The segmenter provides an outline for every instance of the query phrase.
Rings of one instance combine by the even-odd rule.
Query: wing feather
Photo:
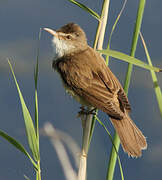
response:
[[[130,105],[122,87],[117,79],[106,65],[103,59],[99,54],[89,47],[88,50],[81,53],[74,54],[73,56],[63,57],[53,64],[54,68],[60,73],[63,80],[67,87],[71,89],[75,94],[81,98],[88,104],[99,109],[100,109],[108,114],[112,117],[114,117],[121,120],[124,115],[124,109],[130,109]]]

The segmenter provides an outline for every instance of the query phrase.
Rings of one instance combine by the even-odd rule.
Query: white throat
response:
[[[58,59],[56,58],[60,58],[62,57],[69,52],[71,52],[75,47],[68,43],[64,40],[61,40],[54,36],[52,40],[52,45],[54,49],[54,60]]]

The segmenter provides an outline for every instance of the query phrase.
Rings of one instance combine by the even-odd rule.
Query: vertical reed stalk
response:
[[[80,162],[78,174],[78,180],[86,180],[86,176],[87,162],[87,158],[89,146],[93,132],[95,124],[95,118],[91,115],[87,115],[81,117],[83,124],[83,132],[82,149],[80,158]],[[104,37],[107,22],[108,12],[109,4],[109,0],[104,0],[102,8],[101,16],[101,20],[99,21],[97,29],[96,34],[94,45],[94,49],[96,49],[96,47],[102,49],[102,48]],[[98,41],[98,46],[97,44]]]
[[[143,15],[145,4],[145,0],[140,0],[137,15],[136,22],[134,30],[134,34],[133,35],[131,49],[130,55],[133,56],[135,55],[136,48],[138,39],[141,26]],[[113,146],[112,147],[111,154],[110,156],[108,168],[107,175],[107,180],[113,180],[115,167],[117,158],[117,155],[115,150]],[[131,75],[133,67],[133,65],[129,63],[126,76],[124,85],[124,89],[126,93],[127,94],[128,94],[129,84],[130,86]],[[115,133],[113,142],[118,152],[120,144],[120,140],[117,134],[118,133]]]

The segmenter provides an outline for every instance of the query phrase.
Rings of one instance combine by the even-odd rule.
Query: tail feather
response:
[[[142,133],[134,123],[128,115],[129,114],[124,114],[126,115],[122,118],[124,119],[119,120],[112,118],[110,118],[111,121],[119,136],[121,143],[122,146],[124,151],[128,153],[129,156],[136,157],[140,157],[142,154],[142,150],[146,149],[147,148],[147,144],[146,139]]]

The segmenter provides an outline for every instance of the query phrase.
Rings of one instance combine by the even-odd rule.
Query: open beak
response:
[[[44,30],[56,37],[58,37],[58,36],[57,32],[49,28],[44,28]]]

